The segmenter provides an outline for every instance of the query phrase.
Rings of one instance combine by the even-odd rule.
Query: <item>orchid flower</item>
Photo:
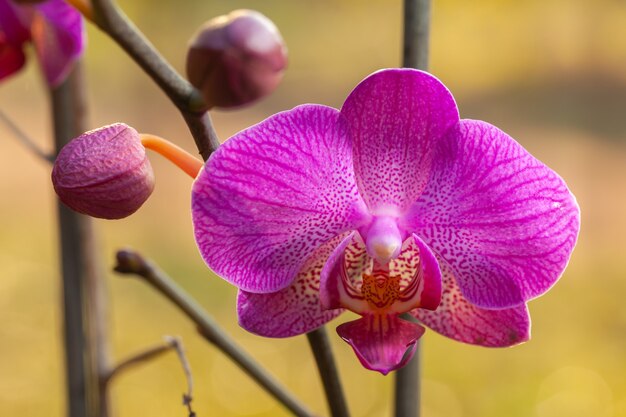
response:
[[[239,288],[238,313],[241,326],[251,332],[267,337],[287,337],[309,332],[349,309],[362,317],[340,325],[336,332],[350,344],[365,367],[385,374],[402,366],[411,358],[424,327],[398,316],[408,312],[424,325],[457,341],[486,346],[510,346],[529,339],[530,323],[526,302],[546,292],[558,279],[567,265],[579,231],[579,207],[563,180],[504,132],[483,121],[461,120],[453,96],[440,81],[428,73],[410,69],[386,69],[368,76],[351,93],[340,110],[310,103],[276,115],[233,136],[211,156],[193,184],[192,211],[196,242],[207,265],[223,278]]]
[[[49,0],[35,4],[17,4],[10,0],[0,0],[0,80],[13,74],[22,68],[25,62],[24,46],[29,42],[33,43],[47,82],[53,87],[57,86],[66,78],[74,61],[81,55],[84,45],[84,29],[80,13],[62,0]]]

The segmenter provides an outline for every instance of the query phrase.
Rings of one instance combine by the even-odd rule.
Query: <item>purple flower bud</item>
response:
[[[154,187],[154,175],[139,136],[136,130],[122,123],[117,123],[87,132],[74,139],[61,150],[56,160],[52,173],[52,180],[55,190],[62,202],[77,212],[100,218],[111,219],[118,219],[126,217],[133,213],[148,199]]]
[[[187,74],[191,83],[200,90],[206,103],[211,107],[231,108],[245,105],[266,95],[273,91],[281,81],[287,62],[287,49],[277,27],[266,17],[259,12],[248,10],[237,10],[225,15],[217,17],[205,23],[191,40],[187,58]]]

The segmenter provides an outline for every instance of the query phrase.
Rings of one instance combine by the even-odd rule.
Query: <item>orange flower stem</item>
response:
[[[203,162],[192,155],[183,149],[172,143],[160,137],[149,134],[140,134],[141,141],[144,147],[152,150],[160,154],[176,165],[193,178],[195,179],[203,166]]]
[[[80,12],[84,17],[93,22],[93,10],[91,5],[90,0],[67,0],[69,4],[70,4]]]

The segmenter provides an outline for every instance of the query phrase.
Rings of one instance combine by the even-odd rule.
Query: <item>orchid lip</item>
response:
[[[422,308],[435,309],[442,294],[438,283],[441,279],[440,270],[427,246],[417,236],[412,235],[402,242],[401,252],[396,258],[384,263],[370,255],[370,250],[360,231],[351,233],[336,247],[322,270],[320,292],[322,307],[328,310],[344,308],[360,315],[359,319],[342,324],[337,329],[338,335],[351,346],[364,367],[385,374],[404,366],[414,353],[417,340],[423,335],[424,329],[421,325],[402,320],[400,314]],[[401,233],[394,218],[384,218],[376,217],[364,234],[368,238],[386,236],[392,232]]]
[[[425,329],[421,325],[403,320],[394,315],[375,315],[367,314],[360,319],[342,324],[336,329],[339,336],[351,346],[362,364],[365,368],[379,372],[385,375],[404,366],[412,357],[416,349],[416,342],[423,334]]]
[[[359,234],[351,234],[336,250],[337,258],[331,259],[325,274],[331,280],[324,280],[330,293],[329,298],[324,297],[322,303],[326,309],[346,308],[358,314],[398,314],[409,311],[414,308],[420,307],[422,294],[423,274],[420,268],[415,269],[410,275],[401,276],[401,271],[394,271],[393,261],[383,263],[370,256]],[[353,269],[357,262],[355,257],[367,256],[369,265],[355,274]],[[405,270],[405,274],[410,271]]]

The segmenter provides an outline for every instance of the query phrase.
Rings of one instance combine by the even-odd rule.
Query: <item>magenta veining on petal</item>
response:
[[[385,69],[370,75],[355,87],[340,110],[318,105],[304,105],[276,115],[231,137],[209,160],[193,186],[192,210],[196,241],[205,263],[223,278],[240,288],[238,310],[241,326],[262,336],[287,337],[316,329],[348,308],[362,317],[338,326],[338,334],[349,343],[364,366],[385,374],[406,364],[425,328],[398,317],[407,311],[424,325],[455,340],[485,346],[509,346],[529,340],[530,322],[526,302],[546,292],[562,276],[578,236],[580,218],[577,202],[561,178],[500,129],[481,121],[460,120],[456,103],[444,84],[428,73],[410,69]]]

